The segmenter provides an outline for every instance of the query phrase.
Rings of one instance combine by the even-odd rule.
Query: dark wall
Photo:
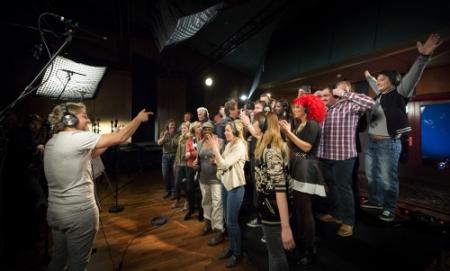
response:
[[[438,0],[429,0],[426,5],[407,4],[403,2],[387,1],[379,1],[345,3],[341,1],[334,4],[317,5],[308,10],[301,1],[295,1],[298,6],[291,12],[295,13],[291,21],[280,24],[273,34],[265,63],[265,70],[260,83],[265,84],[276,81],[286,80],[312,70],[318,69],[337,64],[352,58],[391,48],[400,45],[414,46],[416,40],[426,38],[430,32],[438,32],[444,37],[450,32],[450,5],[448,1]]]
[[[134,54],[132,58],[132,117],[136,116],[142,109],[152,110],[156,114],[158,114],[157,107],[157,94],[158,72],[158,64],[153,60],[137,54]],[[155,127],[155,118],[151,117],[148,123],[143,124],[135,133],[132,138],[133,143],[149,141],[154,141],[155,139],[154,135]]]

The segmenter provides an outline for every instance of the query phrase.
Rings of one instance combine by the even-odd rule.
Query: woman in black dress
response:
[[[316,159],[316,155],[319,144],[321,129],[321,123],[325,120],[326,111],[324,103],[317,97],[310,94],[306,94],[293,100],[293,116],[297,124],[291,131],[291,126],[287,121],[283,120],[279,121],[281,130],[288,138],[290,149],[290,175],[293,179],[294,206],[296,211],[300,236],[304,236],[304,253],[300,260],[300,265],[307,266],[314,264],[316,260],[314,248],[315,224],[312,207],[312,199],[314,195],[325,197],[324,181]]]

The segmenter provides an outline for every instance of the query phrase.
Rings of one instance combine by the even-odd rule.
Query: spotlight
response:
[[[212,86],[213,82],[212,78],[208,77],[207,79],[206,77],[205,84],[205,85],[209,87]]]
[[[243,101],[247,100],[248,96],[247,98],[247,95],[243,94],[240,96],[240,100]]]

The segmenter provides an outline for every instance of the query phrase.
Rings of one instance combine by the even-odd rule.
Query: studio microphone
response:
[[[84,74],[73,71],[65,69],[60,69],[58,70],[66,72],[70,74],[75,74],[83,76],[86,76],[86,74]]]
[[[72,28],[78,28],[79,26],[78,22],[75,21],[67,18],[63,16],[53,13],[47,13],[49,14],[65,24],[69,27]]]
[[[79,23],[71,19],[69,19],[63,16],[50,12],[46,12],[42,14],[53,16],[59,21],[63,22],[66,26],[68,28],[71,30],[75,30],[75,29],[79,31],[84,32],[94,37],[102,40],[105,41],[109,39],[107,36],[102,36],[91,32],[85,29],[79,27]]]

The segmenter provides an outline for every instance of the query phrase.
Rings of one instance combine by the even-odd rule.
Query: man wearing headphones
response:
[[[217,136],[223,140],[226,140],[224,133],[226,124],[237,119],[239,115],[239,111],[238,104],[234,99],[232,99],[228,101],[224,105],[226,117],[221,120],[215,127],[214,131]]]
[[[105,134],[101,135],[88,131],[89,120],[85,105],[81,103],[65,103],[54,107],[48,118],[53,128],[53,137],[47,142],[44,153],[44,169],[48,184],[49,191],[47,216],[48,224],[52,229],[53,243],[53,256],[49,266],[49,270],[64,270],[67,264],[69,270],[85,270],[90,258],[91,249],[98,229],[99,221],[99,213],[95,201],[91,160],[105,151],[108,147],[125,142],[135,132],[142,122],[148,121],[148,116],[154,113],[143,110],[125,127],[115,134]]]
[[[203,107],[199,107],[198,109],[197,107],[197,114],[198,120],[200,123],[204,123],[208,121],[210,121],[209,113],[207,108]]]
[[[390,222],[394,220],[396,205],[399,193],[398,168],[398,162],[401,151],[401,145],[400,138],[402,134],[410,132],[412,129],[409,125],[406,110],[406,105],[409,98],[413,96],[415,88],[426,66],[431,59],[432,52],[441,44],[439,35],[435,34],[431,34],[425,43],[417,42],[417,47],[420,54],[404,78],[402,79],[399,73],[395,71],[383,71],[378,74],[377,79],[371,76],[369,72],[365,70],[365,75],[368,82],[376,95],[376,103],[370,115],[368,132],[369,138],[366,149],[365,158],[366,174],[368,181],[368,201],[362,204],[361,207],[366,208],[382,210],[379,219]]]

